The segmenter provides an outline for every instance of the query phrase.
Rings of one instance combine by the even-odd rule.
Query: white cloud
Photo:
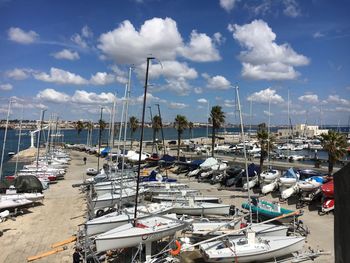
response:
[[[190,42],[189,44],[183,47],[179,48],[179,52],[186,58],[197,62],[202,62],[217,61],[221,59],[219,53],[214,44],[214,42],[210,37],[203,33],[197,33],[194,29],[191,33],[191,37]],[[219,36],[217,34],[216,36],[216,41]]]
[[[46,89],[41,91],[36,95],[37,100],[38,99],[44,101],[56,103],[66,103],[70,101],[70,97],[69,95],[65,93],[59,92],[53,89]]]
[[[271,112],[264,110],[263,113],[267,116],[272,116],[275,115]]]
[[[224,100],[224,104],[222,104],[226,107],[232,108],[235,107],[235,101],[233,100],[226,100],[228,99]]]
[[[326,36],[324,34],[319,31],[318,31],[313,34],[313,38],[320,38]]]
[[[314,104],[319,102],[318,97],[318,95],[312,94],[308,94],[306,95],[301,96],[297,99],[299,100],[306,103],[312,103]]]
[[[29,44],[33,43],[38,40],[39,36],[36,32],[31,30],[27,32],[17,27],[11,27],[8,31],[8,38],[12,41],[23,44]]]
[[[237,2],[240,0],[220,0],[220,6],[228,12],[230,12],[234,7],[236,3]]]
[[[217,75],[213,77],[210,77],[207,73],[203,73],[202,75],[207,81],[207,87],[213,89],[226,90],[230,88],[231,84],[226,78],[220,75]]]
[[[140,64],[144,62],[146,57],[150,55],[154,56],[161,60],[173,60],[176,56],[176,49],[182,45],[182,39],[180,34],[178,31],[176,22],[170,18],[160,19],[162,18],[153,18],[144,22],[139,31],[137,31],[130,21],[126,20],[120,24],[117,28],[101,35],[99,39],[100,44],[98,46],[106,55],[119,63],[132,64]]]
[[[82,77],[71,72],[56,68],[52,67],[50,70],[50,74],[48,74],[44,72],[34,73],[33,75],[35,79],[40,80],[46,82],[50,82],[60,84],[61,84],[83,85],[88,83],[88,81]]]
[[[186,79],[193,79],[197,78],[198,74],[196,70],[193,68],[188,67],[187,63],[181,63],[177,61],[165,61],[160,64],[155,64],[150,67],[149,73],[149,77],[152,78],[157,78],[161,76],[161,75],[167,78],[176,78],[180,77]],[[146,69],[146,64],[144,64],[140,67],[138,67],[137,71],[140,77],[144,77],[145,67]]]
[[[240,52],[239,59],[241,60],[243,68],[242,71],[242,76],[249,79],[264,80],[277,80],[294,79],[298,77],[299,73],[295,71],[294,67],[299,66],[303,66],[309,64],[309,59],[302,55],[296,53],[287,42],[286,44],[279,45],[275,42],[276,38],[276,34],[271,29],[266,22],[259,20],[255,20],[248,24],[241,26],[236,24],[228,26],[229,31],[233,32],[233,38],[236,39],[245,50]]]
[[[189,106],[183,103],[170,102],[172,103],[168,104],[168,107],[172,109],[182,109],[187,107]]]
[[[88,47],[88,46],[87,42],[83,39],[83,37],[78,34],[74,34],[71,38],[72,41],[80,47],[84,49]]]
[[[272,104],[276,104],[284,102],[283,98],[280,95],[276,94],[276,90],[272,90],[274,89],[267,88],[267,89],[256,92],[249,96],[247,97],[248,101],[252,100],[250,101],[261,103],[269,103],[269,99]]]
[[[158,97],[157,97],[152,94],[148,92],[147,91],[146,100],[148,104],[151,104],[153,102],[162,102],[166,103],[166,100],[163,100]],[[144,95],[140,95],[140,96],[131,99],[131,104],[142,104],[144,99]]]
[[[181,78],[173,79],[168,79],[166,80],[167,84],[164,86],[165,90],[174,92],[175,93],[180,96],[185,96],[189,94],[191,90],[191,86],[190,85],[186,80],[186,79],[179,77]]]
[[[99,37],[99,42],[98,47],[104,54],[102,57],[112,59],[121,64],[129,64],[140,65],[144,63],[147,56],[151,56],[155,57],[161,61],[174,61],[177,56],[183,56],[188,59],[199,62],[216,61],[221,59],[218,51],[214,45],[221,37],[217,34],[212,38],[203,33],[198,33],[194,30],[192,31],[189,44],[185,44],[174,20],[170,18],[153,18],[144,22],[141,26],[139,30],[135,29],[134,25],[128,20],[123,21],[117,28],[112,31],[106,32]]]
[[[283,3],[285,7],[283,11],[283,12],[285,15],[293,18],[297,17],[301,15],[301,11],[299,6],[297,2],[294,0],[284,0]]]
[[[339,97],[339,95],[329,95],[326,101],[327,103],[336,104],[340,104],[346,106],[350,106],[350,101]]]
[[[208,103],[207,99],[203,98],[201,98],[197,100],[198,103],[207,104]]]
[[[7,83],[5,84],[0,84],[0,90],[7,91],[9,91],[13,89],[13,86],[11,84]]]
[[[22,107],[25,109],[46,109],[47,107],[47,106],[43,104],[36,101],[33,101],[32,99],[26,99],[15,96],[11,98],[14,100],[14,101],[11,106],[12,108],[21,109]],[[35,97],[34,99],[35,100]]]
[[[21,80],[25,79],[29,77],[29,73],[33,70],[27,69],[23,69],[15,68],[15,69],[7,71],[6,70],[6,74],[5,72],[6,77],[17,80]]]
[[[86,25],[82,28],[81,33],[84,38],[91,38],[93,37],[93,33],[91,29]]]
[[[95,85],[106,85],[112,83],[116,81],[116,77],[112,74],[109,74],[105,72],[97,72],[96,74],[91,77],[90,82],[91,83]]]
[[[57,59],[61,59],[74,60],[78,60],[80,58],[78,53],[67,49],[64,49],[60,51],[52,54],[52,56],[56,58]]]
[[[71,99],[72,102],[82,104],[102,104],[113,103],[115,98],[114,94],[110,93],[107,93],[103,92],[99,94],[92,92],[88,92],[84,90],[76,90],[74,94]]]
[[[197,94],[202,94],[203,93],[203,89],[199,87],[195,87],[194,89],[194,93]]]

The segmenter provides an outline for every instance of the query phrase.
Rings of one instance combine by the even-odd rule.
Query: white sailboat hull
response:
[[[212,242],[200,245],[200,250],[203,255],[206,262],[224,262],[231,263],[236,261],[241,263],[259,261],[259,262],[288,255],[296,251],[299,251],[303,248],[305,237],[294,237],[290,236],[286,237],[274,236],[267,236],[262,238],[269,242],[257,242],[253,244],[245,244],[240,241],[241,238],[231,238],[230,242],[235,244],[228,247],[219,241]]]
[[[187,224],[180,222],[176,219],[176,215],[166,215],[176,220],[169,219],[165,219],[160,217],[152,217],[147,219],[139,220],[138,219],[138,223],[142,226],[137,226],[135,227],[131,224],[126,224],[111,230],[107,232],[97,236],[95,240],[96,248],[97,252],[106,251],[106,250],[122,248],[133,247],[138,245],[141,243],[152,242],[163,238],[172,235],[178,231],[184,229]]]
[[[177,214],[198,215],[228,215],[230,211],[230,205],[222,204],[217,204],[204,202],[191,204],[185,203],[181,203],[177,202],[179,203],[174,203],[173,206],[172,212],[174,212]]]

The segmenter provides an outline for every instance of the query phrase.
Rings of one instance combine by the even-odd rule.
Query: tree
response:
[[[139,123],[137,118],[135,116],[131,116],[129,120],[130,129],[131,137],[131,148],[132,150],[133,142],[133,138],[134,134],[138,128],[139,127]]]
[[[211,110],[210,117],[210,118],[212,122],[212,157],[214,157],[215,138],[216,138],[215,133],[216,135],[216,130],[218,129],[224,124],[225,120],[225,115],[223,111],[221,106],[213,106]]]
[[[79,120],[79,122],[78,120],[75,124],[75,128],[77,131],[77,132],[79,136],[81,132],[84,128],[84,125],[82,121]]]
[[[157,137],[159,131],[161,128],[161,120],[160,116],[156,115],[155,115],[152,120],[153,137],[153,142],[152,151],[153,151],[156,138],[156,135]],[[157,148],[157,152],[158,154],[158,150]]]
[[[189,122],[188,124],[189,132],[189,136],[191,140],[192,138],[192,133],[194,125],[193,122]]]
[[[322,144],[324,151],[325,149],[328,153],[328,171],[329,175],[331,175],[333,171],[333,169],[335,162],[342,158],[346,153],[347,144],[345,136],[335,131],[329,129],[328,134],[321,134],[321,146]]]
[[[181,137],[182,134],[187,127],[188,126],[188,122],[185,116],[181,115],[177,115],[175,119],[174,126],[177,131],[178,135],[178,142],[177,159],[179,160],[180,151]]]
[[[99,136],[101,139],[98,139],[102,141],[100,142],[101,144],[103,140],[102,139],[103,131],[104,131],[107,125],[105,121],[102,119],[100,119],[98,123],[99,123],[99,130],[100,134]],[[108,139],[107,141],[107,147],[108,145]]]
[[[257,133],[257,138],[259,142],[261,150],[260,155],[260,172],[258,175],[258,181],[260,184],[260,174],[262,170],[263,172],[263,164],[265,159],[274,147],[275,139],[276,138],[272,135],[269,135],[268,131],[266,130],[266,126],[260,126],[259,124],[259,129]]]
[[[88,138],[87,142],[89,146],[91,144],[89,143],[93,143],[89,140],[92,140],[91,135],[92,137],[92,131],[94,127],[94,124],[91,122],[86,122],[85,124],[85,128],[86,128],[88,132],[87,136]]]

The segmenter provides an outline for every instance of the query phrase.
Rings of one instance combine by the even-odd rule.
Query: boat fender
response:
[[[170,253],[172,256],[176,256],[180,253],[181,249],[181,243],[177,240],[175,240],[176,249],[172,249],[171,248]]]

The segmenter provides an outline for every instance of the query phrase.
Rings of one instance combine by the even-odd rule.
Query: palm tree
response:
[[[347,144],[345,136],[335,131],[329,129],[328,134],[321,134],[321,143],[323,147],[323,149],[327,151],[328,153],[328,171],[329,175],[331,175],[333,171],[333,169],[335,162],[343,157],[346,153]]]
[[[161,120],[160,116],[156,115],[155,115],[152,120],[153,136],[153,141],[152,152],[153,150],[156,138],[156,135],[157,137],[159,131],[161,128]],[[158,148],[157,151],[158,153]]]
[[[138,120],[135,116],[131,116],[129,120],[130,129],[131,135],[131,148],[132,150],[133,142],[133,136],[137,129],[138,129],[139,125]]]
[[[265,159],[268,155],[269,152],[274,148],[275,138],[275,137],[271,135],[270,136],[268,132],[265,128],[261,128],[259,124],[259,129],[257,133],[257,138],[259,142],[261,150],[260,155],[260,172],[258,175],[258,181],[260,184],[260,174],[262,170],[263,172],[263,164]]]
[[[75,128],[77,131],[77,132],[79,136],[81,132],[84,128],[84,123],[83,122],[79,120],[79,122],[78,120],[75,124]]]
[[[225,120],[225,115],[223,111],[221,106],[213,106],[211,110],[210,117],[212,124],[212,157],[214,157],[215,136],[216,130],[218,129],[224,124]]]
[[[92,131],[94,127],[93,123],[91,122],[86,122],[85,124],[85,128],[86,128],[88,132],[87,136],[88,138],[87,143],[88,141],[88,146],[90,143],[90,139]]]
[[[193,122],[189,122],[188,124],[189,132],[189,136],[191,140],[192,138],[192,133],[194,125]]]
[[[188,122],[185,116],[181,115],[177,115],[175,119],[174,126],[176,129],[178,133],[178,143],[177,158],[179,161],[180,150],[181,136],[183,132],[187,127],[188,126]]]
[[[100,134],[101,142],[101,144],[103,140],[102,139],[103,132],[105,129],[107,125],[105,121],[102,119],[100,119],[98,123],[99,123],[99,128],[100,132],[99,130]],[[108,145],[108,139],[107,141],[107,147]]]

